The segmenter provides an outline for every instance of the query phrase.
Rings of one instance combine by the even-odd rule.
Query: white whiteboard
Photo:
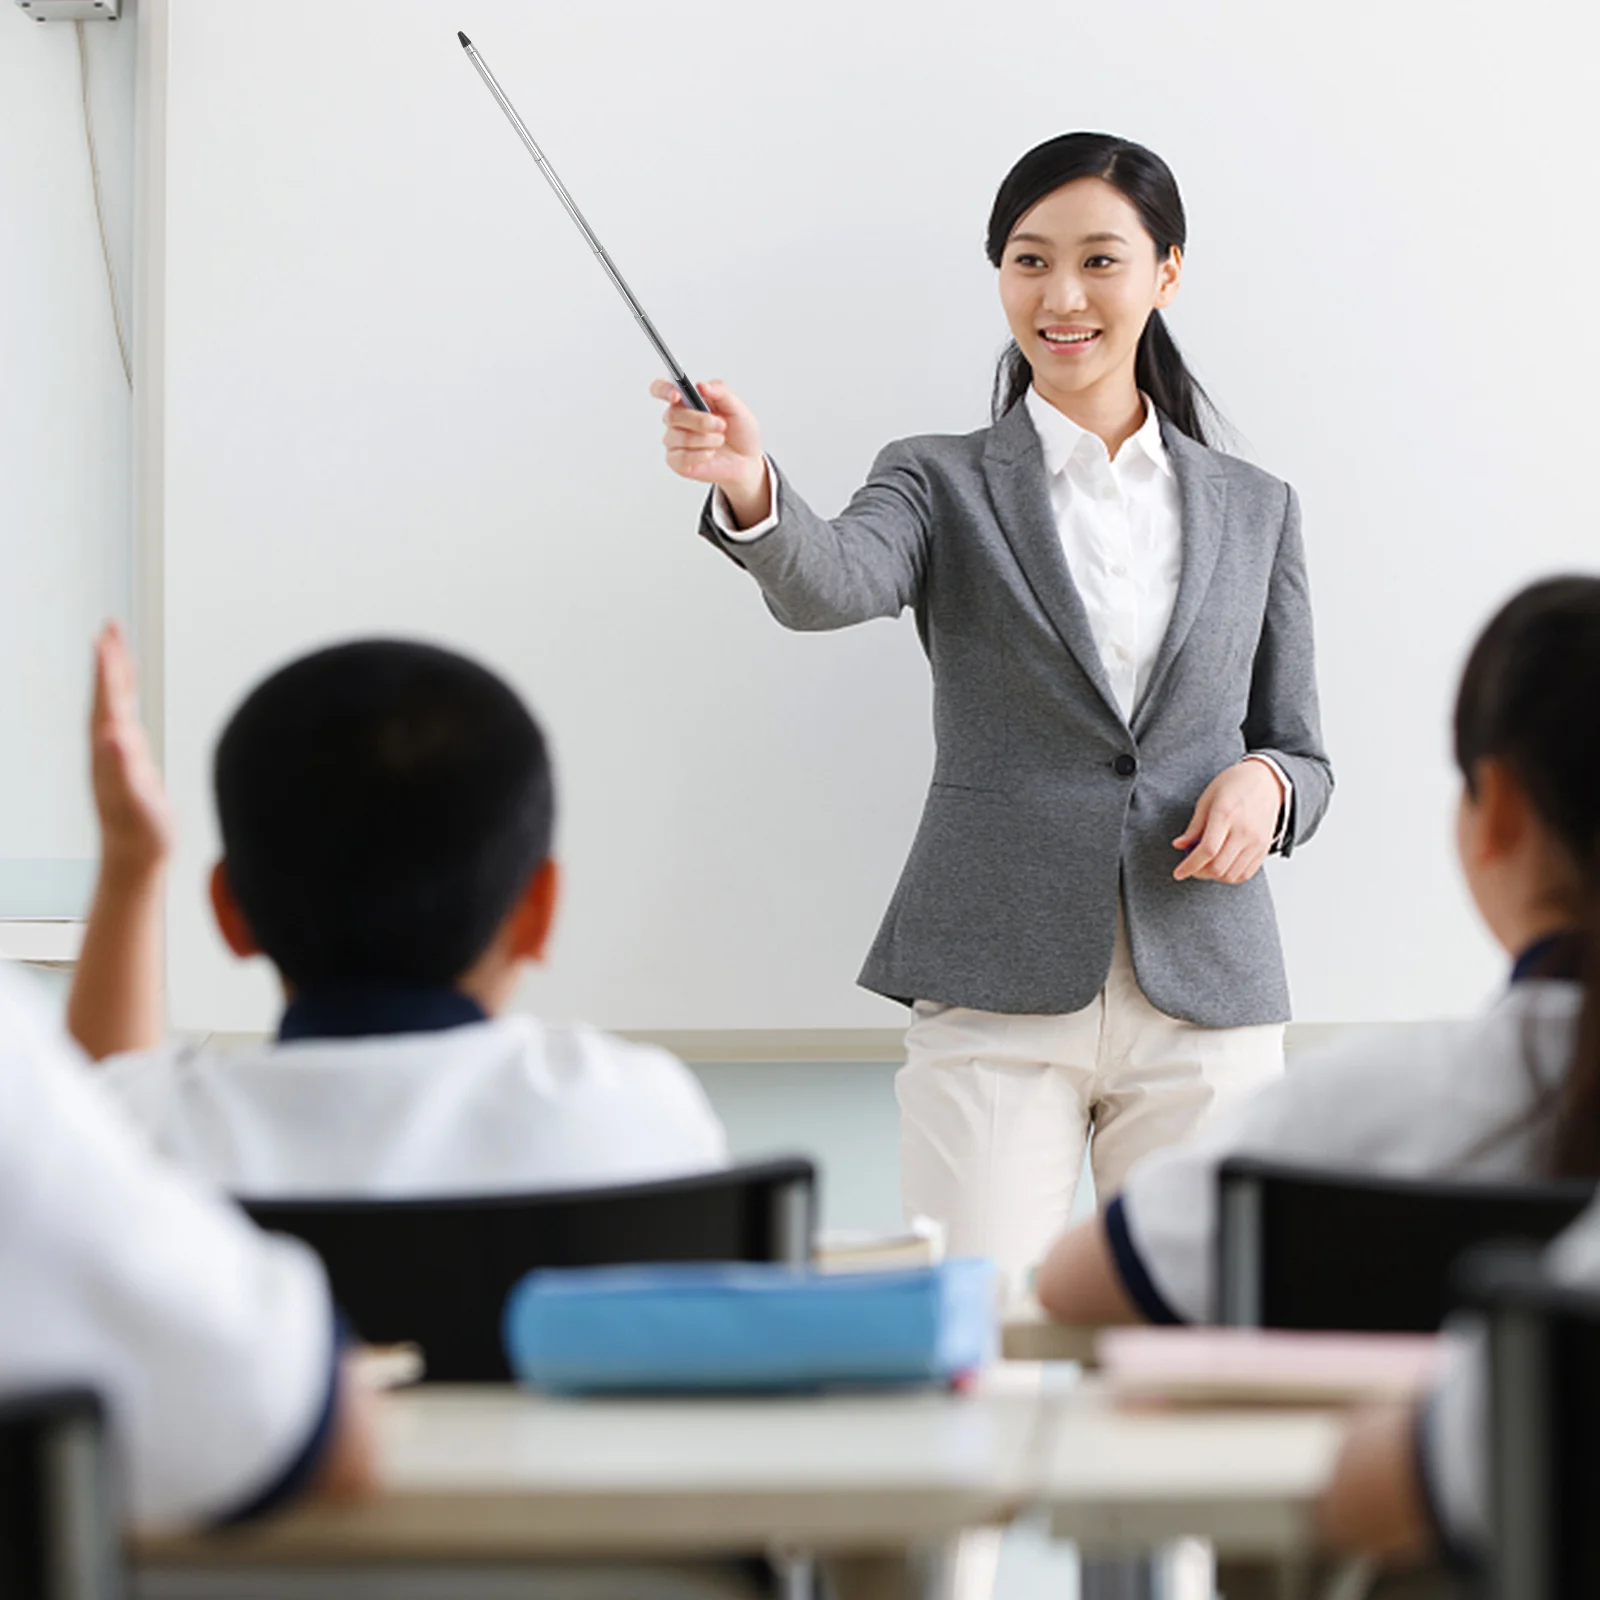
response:
[[[37,24],[16,6],[0,6],[0,920],[79,916],[86,908],[94,871],[95,833],[84,736],[93,634],[108,615],[128,615],[132,583],[131,404],[120,360],[90,178],[77,41],[71,26]],[[125,309],[132,289],[135,41],[138,7],[127,6],[122,22],[85,27],[89,98],[95,125],[107,243]]]
[[[1318,622],[1325,723],[1340,786],[1322,836],[1274,875],[1299,1013],[1307,1021],[1429,1016],[1473,1005],[1499,972],[1453,874],[1445,714],[1466,639],[1503,592],[1530,574],[1595,562],[1589,371],[1599,337],[1582,299],[1600,231],[1589,195],[1599,113],[1572,7],[1461,4],[1312,8],[1265,0],[1082,7],[1033,1],[835,0],[690,11],[645,0],[531,6],[524,0],[273,0],[269,5],[167,0],[163,481],[166,757],[186,836],[172,898],[175,1020],[184,1027],[257,1028],[273,1010],[265,975],[230,965],[207,926],[198,886],[212,850],[206,765],[214,732],[246,684],[293,651],[358,632],[416,632],[466,647],[510,673],[548,722],[560,754],[569,896],[552,969],[529,992],[545,1011],[635,1029],[884,1028],[901,1013],[852,984],[913,830],[930,759],[926,673],[908,622],[796,638],[769,621],[749,580],[693,537],[698,495],[661,466],[652,355],[454,41],[471,33],[692,374],[732,380],[762,415],[770,448],[817,507],[836,509],[889,437],[979,426],[1004,327],[980,241],[995,185],[1022,149],[1066,127],[1108,128],[1151,144],[1177,171],[1192,217],[1189,269],[1174,328],[1254,457],[1301,489]]]

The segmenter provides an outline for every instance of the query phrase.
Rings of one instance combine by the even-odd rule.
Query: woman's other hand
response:
[[[1285,790],[1275,771],[1262,760],[1245,759],[1222,771],[1205,789],[1183,834],[1173,841],[1174,848],[1189,852],[1173,873],[1175,878],[1241,884],[1252,878],[1264,863],[1274,839]]]

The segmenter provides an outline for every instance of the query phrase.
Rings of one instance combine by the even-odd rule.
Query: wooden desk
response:
[[[366,1506],[300,1509],[260,1526],[216,1536],[143,1544],[137,1555],[144,1564],[224,1566],[432,1561],[530,1562],[558,1557],[749,1553],[784,1545],[832,1552],[903,1551],[977,1525],[1007,1522],[1026,1501],[1034,1484],[1042,1410],[1037,1395],[993,1394],[702,1400],[557,1401],[510,1390],[438,1387],[388,1395],[380,1430],[380,1495]]]
[[[1223,1562],[1270,1575],[1270,1592],[1284,1592],[1280,1574],[1312,1559],[1311,1506],[1332,1468],[1342,1426],[1337,1413],[1247,1410],[1132,1413],[1113,1408],[1093,1375],[1065,1388],[1004,1367],[979,1394],[686,1401],[554,1401],[507,1389],[419,1389],[388,1396],[382,1421],[379,1496],[364,1506],[297,1510],[259,1528],[140,1546],[142,1567],[219,1574],[207,1597],[231,1592],[226,1577],[271,1568],[381,1567],[413,1562],[503,1568],[585,1557],[686,1559],[788,1548],[820,1552],[855,1570],[849,1594],[902,1597],[928,1591],[916,1556],[970,1527],[1004,1523],[1030,1504],[1048,1507],[1056,1536],[1077,1540],[1090,1554],[1136,1554],[1183,1535],[1209,1537]]]
[[[1092,1368],[1096,1363],[1095,1342],[1100,1329],[1094,1326],[1062,1324],[1054,1321],[1035,1304],[1009,1310],[1002,1324],[1001,1345],[1003,1357],[1011,1361],[1075,1361]]]
[[[1100,1380],[1090,1375],[1071,1393],[1054,1402],[1044,1435],[1037,1500],[1048,1509],[1053,1536],[1076,1541],[1091,1560],[1137,1557],[1179,1538],[1204,1537],[1215,1547],[1219,1590],[1233,1600],[1293,1600],[1320,1592],[1319,1554],[1312,1528],[1313,1505],[1332,1474],[1346,1417],[1337,1411],[1252,1408],[1131,1411],[1112,1407]]]
[[[1038,1497],[1050,1510],[1055,1533],[1095,1549],[1140,1549],[1185,1536],[1204,1536],[1225,1556],[1289,1558],[1312,1553],[1311,1510],[1318,1495],[1330,1477],[1343,1431],[1344,1413],[1256,1408],[1131,1411],[1110,1406],[1099,1380],[1091,1378],[1053,1404],[1055,1412],[1044,1447]]]

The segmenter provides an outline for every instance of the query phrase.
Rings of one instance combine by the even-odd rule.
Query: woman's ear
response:
[[[244,959],[263,953],[233,893],[227,874],[225,860],[217,862],[212,870],[209,883],[209,897],[216,923],[225,943],[236,957]]]
[[[1183,263],[1182,252],[1177,246],[1172,246],[1158,268],[1154,309],[1161,310],[1170,305],[1176,297],[1181,281]]]
[[[1531,810],[1525,792],[1508,766],[1494,758],[1485,758],[1478,763],[1474,775],[1477,845],[1480,859],[1487,862],[1513,854],[1526,838],[1531,819]]]
[[[554,922],[560,887],[560,871],[556,861],[549,857],[532,875],[510,917],[510,957],[517,961],[542,961]]]

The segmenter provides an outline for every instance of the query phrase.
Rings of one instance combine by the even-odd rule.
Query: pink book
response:
[[[1443,1347],[1434,1335],[1314,1333],[1222,1328],[1120,1328],[1103,1330],[1097,1338],[1097,1356],[1114,1398],[1136,1403],[1336,1405],[1409,1398],[1430,1385],[1439,1368]]]

